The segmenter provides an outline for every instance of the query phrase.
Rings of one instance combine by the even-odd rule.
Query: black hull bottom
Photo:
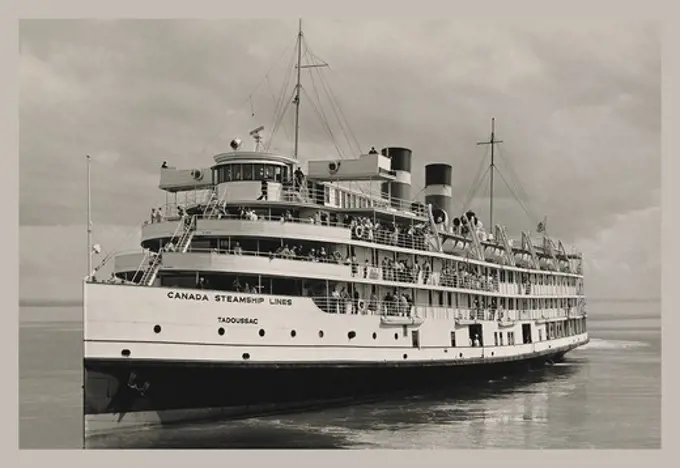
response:
[[[154,414],[153,422],[146,417],[142,423],[160,424],[197,419],[255,414],[281,409],[300,409],[324,403],[345,403],[387,395],[414,394],[467,385],[476,381],[514,375],[537,369],[548,363],[560,361],[574,345],[518,360],[492,362],[481,360],[476,363],[444,363],[421,365],[403,362],[398,365],[381,363],[367,365],[334,363],[330,364],[225,364],[185,362],[115,360],[85,360],[85,394],[84,411],[87,419],[100,418],[113,428],[127,425],[125,420],[132,421],[142,414]],[[107,430],[100,424],[97,430]]]

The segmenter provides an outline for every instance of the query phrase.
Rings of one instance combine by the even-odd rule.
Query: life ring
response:
[[[358,307],[359,311],[363,314],[366,310],[366,304],[365,300],[361,299],[358,302]]]
[[[364,229],[362,225],[359,225],[355,227],[355,231],[354,232],[357,237],[357,238],[361,239],[362,238],[364,233]]]
[[[333,255],[337,262],[342,260],[342,255],[339,251],[335,251],[333,254]]]

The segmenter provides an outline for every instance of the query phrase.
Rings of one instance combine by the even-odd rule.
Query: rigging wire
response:
[[[530,220],[532,223],[536,224],[536,220],[532,215],[520,198],[518,198],[508,183],[503,175],[500,171],[498,171],[499,175],[508,188],[511,193]]]
[[[344,159],[341,151],[329,126],[327,125],[322,125],[328,133],[332,140],[333,145],[341,158]],[[315,104],[310,97],[305,89],[303,89],[304,94],[309,100],[310,106],[318,116],[320,120],[324,120],[320,113]]]
[[[252,103],[252,98],[262,84],[269,76],[274,69],[279,63],[291,46],[284,48],[283,49],[282,53],[267,72],[264,77],[256,86],[248,96],[236,109],[235,113],[240,113],[245,105],[247,105],[249,101],[251,105],[251,116],[254,116],[253,104]],[[220,129],[210,137],[206,141],[201,150],[194,155],[195,158],[202,156],[212,141],[213,141],[222,135],[227,130],[220,124]]]
[[[536,220],[540,218],[534,207],[531,202],[531,198],[527,194],[522,185],[519,177],[505,156],[503,154],[502,159],[507,166],[510,177],[515,179],[514,182],[515,186],[519,193],[523,198],[523,202],[531,214],[530,217],[532,222],[537,222]]]
[[[288,94],[286,90],[289,89],[290,81],[295,71],[293,65],[296,58],[296,54],[292,53],[289,63],[287,68],[288,72],[283,82],[279,95],[279,100],[272,117],[272,122],[270,126],[272,129],[267,143],[265,149],[268,150],[272,143],[278,130],[280,123],[284,116],[288,108],[292,98],[287,98]]]
[[[267,80],[268,90],[270,94],[275,105],[276,106],[278,102],[276,96],[271,88],[271,84],[267,78]],[[289,134],[286,126],[284,124],[283,129],[287,139],[291,139]]]
[[[486,161],[486,155],[481,159],[477,173],[464,200],[463,207],[463,211],[467,210],[474,196],[474,193],[478,190],[484,176],[483,173]],[[489,166],[486,166],[488,171]]]

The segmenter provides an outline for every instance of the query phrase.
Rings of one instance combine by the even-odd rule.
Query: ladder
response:
[[[220,198],[218,189],[213,189],[210,196],[207,204],[203,212],[203,218],[207,219],[211,219],[215,214],[217,212],[220,205]]]
[[[505,257],[508,265],[515,266],[515,259],[513,250],[510,245],[508,237],[505,228],[497,224],[495,228],[496,234],[496,239],[500,239],[504,248],[505,253]]]
[[[179,238],[176,249],[177,249],[177,252],[186,253],[193,237],[195,232],[196,214],[187,221],[183,219],[184,226]]]
[[[181,219],[171,239],[171,242],[177,240],[177,252],[186,253],[193,237],[196,217],[194,214],[187,223],[186,218]],[[159,252],[150,263],[149,267],[145,270],[138,284],[145,286],[149,286],[153,284],[160,269],[161,265],[161,260],[162,254]],[[149,254],[147,253],[143,258],[147,258]]]

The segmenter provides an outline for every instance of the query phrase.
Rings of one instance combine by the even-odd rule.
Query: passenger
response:
[[[478,334],[475,334],[475,337],[473,342],[473,346],[478,347],[481,345]]]
[[[155,223],[156,219],[156,213],[155,208],[152,208],[151,210],[150,221],[151,223]]]
[[[295,171],[294,174],[294,186],[296,191],[300,193],[304,180],[304,174],[302,170],[301,170],[299,166]]]
[[[403,316],[410,316],[409,303],[404,293],[403,295],[403,292],[400,296],[401,307]]]
[[[257,200],[268,200],[268,182],[266,178],[261,179],[261,193]]]
[[[374,149],[376,148],[372,146],[371,149],[370,149],[368,154],[378,154],[378,152]]]

